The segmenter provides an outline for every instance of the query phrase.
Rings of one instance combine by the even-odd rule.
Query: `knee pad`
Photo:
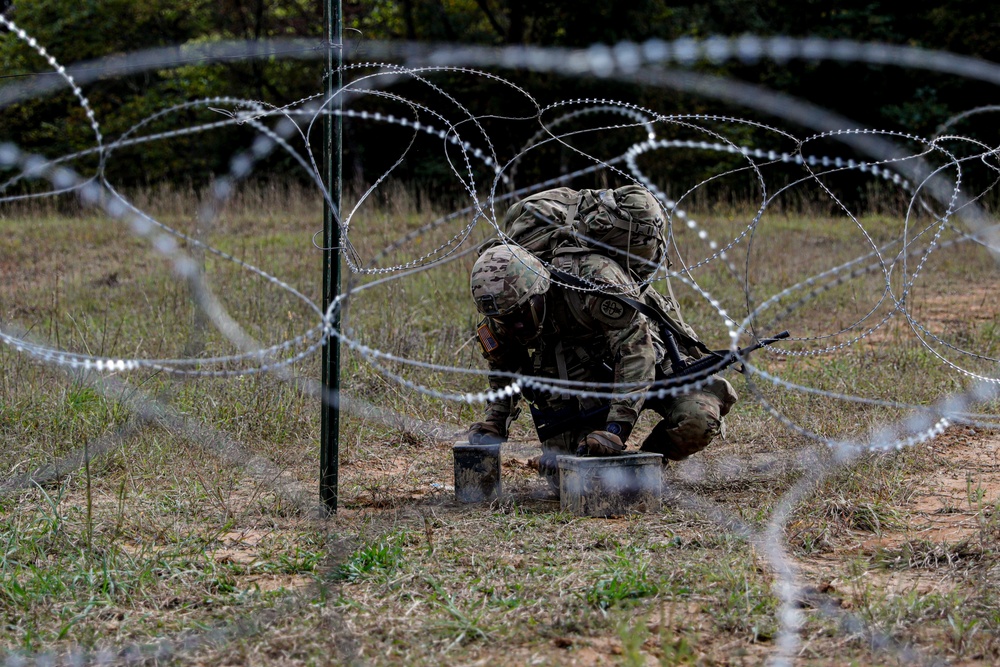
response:
[[[662,454],[667,460],[681,460],[707,447],[713,439],[719,435],[721,428],[721,414],[724,404],[713,392],[693,392],[678,397],[662,420],[658,423],[644,441],[640,450]]]
[[[726,380],[718,376],[711,376],[703,388],[703,392],[713,395],[719,400],[719,417],[724,417],[738,400],[738,396],[732,385]]]

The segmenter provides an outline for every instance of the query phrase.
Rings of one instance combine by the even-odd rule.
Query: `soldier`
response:
[[[600,383],[604,392],[615,386],[620,393],[609,400],[531,389],[531,383],[521,383],[543,446],[538,469],[554,488],[558,488],[557,454],[610,455],[623,452],[641,409],[652,409],[663,417],[639,448],[644,451],[662,453],[666,459],[680,460],[706,447],[720,432],[722,420],[738,398],[729,382],[714,375],[703,388],[663,399],[644,400],[643,394],[655,381],[671,375],[670,363],[660,331],[646,316],[611,295],[617,294],[653,303],[668,316],[677,309],[673,301],[647,287],[643,294],[618,263],[606,256],[591,252],[571,252],[553,257],[552,266],[558,272],[575,276],[593,289],[557,283],[544,262],[518,246],[495,245],[482,252],[471,273],[471,292],[480,313],[485,316],[477,330],[479,344],[492,372],[489,377],[490,387],[497,390],[511,383],[514,374],[561,381],[561,386],[572,386],[572,382]],[[483,421],[472,424],[466,435],[471,444],[503,441],[518,413],[519,395],[489,401]],[[690,334],[680,341],[685,356],[696,356],[694,332],[678,321],[677,325]]]

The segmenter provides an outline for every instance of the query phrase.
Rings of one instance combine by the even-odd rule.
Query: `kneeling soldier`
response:
[[[564,387],[576,382],[615,387],[618,391],[611,400],[523,388],[543,448],[538,471],[558,489],[557,454],[611,455],[623,452],[641,409],[652,409],[663,417],[642,444],[641,450],[663,454],[665,459],[680,460],[706,447],[720,432],[722,420],[738,398],[728,381],[713,375],[701,389],[659,399],[644,400],[644,394],[654,382],[671,376],[671,366],[659,328],[626,301],[641,299],[655,302],[660,311],[676,311],[675,303],[648,287],[644,295],[616,261],[597,253],[568,253],[554,257],[551,271],[535,256],[516,246],[495,245],[482,252],[471,273],[471,292],[477,308],[484,318],[478,327],[478,341],[491,370],[489,386],[498,390],[511,383],[511,374],[561,380]],[[504,441],[517,414],[518,395],[489,401],[483,421],[472,424],[466,436],[471,444]],[[684,343],[701,345],[689,328],[678,322],[686,356],[701,354]],[[572,286],[558,277],[574,277]]]

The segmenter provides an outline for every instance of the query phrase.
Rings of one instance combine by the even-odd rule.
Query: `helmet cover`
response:
[[[533,295],[546,293],[550,283],[550,274],[542,262],[530,253],[516,246],[496,245],[485,250],[479,257],[472,270],[470,284],[473,298],[480,313],[489,317],[502,317],[511,313],[525,304]]]

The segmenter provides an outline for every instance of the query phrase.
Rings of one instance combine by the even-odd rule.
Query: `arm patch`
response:
[[[638,294],[638,290],[634,282],[615,261],[601,255],[589,254],[582,256],[579,260],[580,277],[597,286],[608,286],[603,289],[614,294],[623,293],[623,295],[634,299]],[[598,290],[585,294],[584,299],[584,308],[591,318],[605,327],[613,329],[622,329],[630,326],[637,316],[637,310]]]
[[[610,298],[604,298],[600,303],[600,313],[610,320],[618,320],[625,316],[625,307],[617,300]]]
[[[484,355],[488,357],[493,357],[498,349],[500,348],[500,344],[492,330],[490,329],[488,320],[484,320],[477,329],[477,338]]]
[[[598,292],[591,294],[586,297],[588,311],[591,317],[602,325],[611,329],[623,329],[631,325],[636,318],[638,314],[634,308],[623,303],[616,299],[609,297]]]

